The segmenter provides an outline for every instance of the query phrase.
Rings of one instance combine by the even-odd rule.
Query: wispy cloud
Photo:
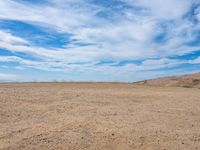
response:
[[[190,61],[191,64],[200,64],[200,57],[199,57],[195,59]]]
[[[13,74],[4,74],[0,73],[0,81],[17,81],[15,80],[19,77],[17,75]]]
[[[111,74],[116,73],[127,74],[131,74],[143,71],[183,66],[185,64],[199,64],[198,58],[187,58],[187,60],[180,60],[178,57],[184,55],[200,50],[200,10],[200,2],[192,0],[172,0],[166,1],[154,0],[150,1],[146,0],[119,0],[115,1],[77,0],[47,0],[42,3],[35,3],[24,0],[10,0],[6,1],[0,1],[0,24],[4,25],[4,21],[19,21],[14,24],[16,26],[23,24],[18,24],[19,22],[31,25],[38,29],[34,31],[38,36],[31,37],[33,32],[24,36],[11,27],[0,28],[0,49],[8,51],[12,54],[0,56],[0,61],[7,63],[16,62],[18,66],[22,66],[26,68],[32,68],[49,71],[74,72],[89,72],[92,74],[98,72]],[[67,36],[62,37],[62,41],[67,39],[67,42],[61,42],[61,46],[54,44],[48,47],[48,43],[44,45],[38,44],[40,40],[45,40],[52,37],[52,32],[56,35],[63,34]],[[110,61],[119,65],[114,65],[110,63],[102,64],[105,61]],[[43,31],[47,33],[44,38],[39,30]],[[24,54],[30,57],[22,58],[20,54]],[[128,61],[124,66],[119,64],[124,61]],[[28,27],[24,26],[26,33],[30,30]],[[139,61],[141,64],[136,64],[132,61]],[[171,59],[171,57],[177,57],[176,59]],[[128,80],[124,78],[120,80]],[[32,60],[33,56],[36,59]]]

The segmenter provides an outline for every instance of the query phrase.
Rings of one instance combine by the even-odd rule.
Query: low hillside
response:
[[[149,80],[142,81],[140,82],[135,83],[139,85],[158,86],[162,86],[177,87],[181,87],[196,88],[200,88],[200,73],[194,73],[196,74],[183,75],[185,76],[177,77],[173,77],[175,76],[171,77],[161,78]]]

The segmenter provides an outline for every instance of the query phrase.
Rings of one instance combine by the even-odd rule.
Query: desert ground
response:
[[[167,87],[177,87],[194,88],[199,88],[200,90],[200,73],[196,73],[192,74],[189,74],[177,77],[177,76],[168,77],[152,79],[153,80],[147,80],[135,83],[135,84],[140,85],[150,86]]]
[[[200,149],[200,88],[169,87],[157,87],[141,85],[118,83],[0,83],[0,149],[3,150],[193,150]]]

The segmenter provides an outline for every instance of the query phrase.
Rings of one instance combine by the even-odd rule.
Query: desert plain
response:
[[[200,149],[200,88],[171,87],[156,87],[150,86],[120,83],[0,83],[0,150],[195,150]]]

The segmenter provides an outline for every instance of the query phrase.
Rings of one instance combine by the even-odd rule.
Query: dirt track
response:
[[[19,150],[23,149],[32,150],[79,150],[138,150],[191,150],[200,149],[200,89],[160,87],[155,87],[135,86],[130,84],[82,83],[71,83],[66,84],[62,83],[30,83],[22,84],[0,84],[0,149],[5,150]]]

